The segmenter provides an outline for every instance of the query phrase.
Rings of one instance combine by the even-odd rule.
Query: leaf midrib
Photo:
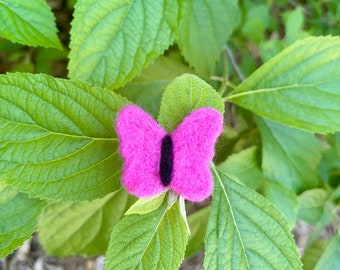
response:
[[[238,238],[241,244],[242,249],[246,259],[247,267],[249,270],[250,268],[250,266],[245,249],[245,247],[240,233],[237,225],[233,209],[229,199],[229,197],[225,188],[224,187],[222,180],[219,175],[214,165],[212,163],[211,167],[220,185],[225,196],[225,198],[229,207],[229,208],[234,226],[237,233]]]
[[[163,220],[168,210],[168,208],[167,206],[164,210],[164,211],[160,218],[158,224],[157,222],[157,226],[155,226],[155,229],[152,234],[143,252],[140,257],[141,258],[137,265],[134,268],[134,270],[139,269],[137,268],[139,264],[140,263],[141,263],[143,258],[145,254],[148,249],[151,242],[154,238],[158,231],[158,229],[160,225],[160,224]]]
[[[284,91],[295,90],[299,88],[308,87],[314,88],[318,85],[329,82],[340,80],[340,76],[339,78],[333,78],[330,80],[321,81],[314,84],[310,83],[297,83],[291,84],[275,87],[256,89],[241,92],[233,94],[230,95],[225,98],[226,100],[230,100],[244,96],[249,95],[260,94],[268,92],[279,91]],[[327,92],[323,90],[324,89],[316,88],[320,91]],[[332,93],[326,92],[330,94]]]
[[[4,122],[8,122],[13,124],[17,124],[18,126],[23,125],[34,128],[39,128],[47,133],[48,134],[44,134],[43,136],[37,137],[38,140],[44,136],[50,135],[55,135],[65,137],[76,138],[89,140],[98,141],[118,141],[118,138],[112,137],[95,137],[84,135],[79,135],[64,133],[53,131],[47,129],[41,126],[27,123],[23,123],[14,121],[11,121],[7,119],[0,117],[1,120],[4,120]],[[20,141],[20,143],[25,142],[29,142],[33,140],[31,139],[27,140]]]

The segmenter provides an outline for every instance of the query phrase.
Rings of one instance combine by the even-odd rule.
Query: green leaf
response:
[[[146,214],[155,210],[161,206],[167,193],[165,192],[155,197],[145,198],[141,198],[134,203],[126,212],[125,215],[138,214]]]
[[[54,20],[54,16],[45,0],[28,0],[24,1],[20,0],[0,0],[0,16],[1,20],[0,27],[0,36],[8,39],[12,41],[27,45],[57,48],[58,49],[62,49],[62,47],[57,36],[57,29]]]
[[[340,236],[338,231],[330,243],[325,251],[322,255],[315,268],[315,270],[331,270],[340,269],[340,255],[339,257],[340,251]]]
[[[188,0],[184,2],[182,16],[179,29],[177,35],[177,40],[181,51],[184,57],[197,72],[207,77],[211,74],[219,57],[223,47],[232,31],[238,24],[240,20],[240,16],[236,0],[219,0],[215,1],[199,0]]]
[[[114,126],[114,121],[118,110],[125,105],[127,101],[111,91],[99,88],[93,88],[84,83],[53,78],[45,75],[16,74],[0,75],[0,152],[0,179],[35,197],[53,199],[76,200],[90,200],[102,197],[120,188],[120,182],[121,160],[118,153],[118,141]]]
[[[209,215],[211,208],[210,206],[207,206],[193,213],[188,216],[188,222],[190,230],[190,236],[189,234],[188,244],[186,248],[185,257],[190,257],[204,248],[204,237],[206,233],[206,230],[208,222]]]
[[[210,107],[214,108],[222,113],[224,112],[224,105],[223,101],[217,92],[208,84],[194,75],[189,74],[185,74],[179,77],[178,77],[171,83],[167,87],[163,95],[159,114],[158,121],[166,130],[171,131],[175,129],[180,124],[184,118],[194,110],[203,107]]]
[[[334,147],[322,150],[321,155],[321,159],[319,163],[317,168],[320,179],[326,183],[330,184],[332,186],[334,183],[336,187],[340,181],[336,178],[338,178],[340,174],[340,156],[336,149]],[[332,178],[335,176],[335,179]]]
[[[240,152],[236,154],[229,156],[227,160],[219,165],[218,167],[221,171],[225,172],[230,175],[237,177],[240,181],[248,187],[255,190],[259,187],[262,181],[263,177],[260,166],[260,155],[257,147],[251,147]]]
[[[280,212],[268,201],[256,192],[247,188],[228,175],[211,166],[215,177],[215,186],[212,205],[205,242],[206,244],[204,265],[205,269],[279,269],[303,269],[299,259],[299,255],[287,222]]]
[[[256,120],[262,136],[263,142],[263,148],[262,167],[264,176],[269,179],[277,181],[295,191],[300,192],[303,190],[317,186],[318,182],[316,171],[317,165],[320,159],[320,144],[313,134],[278,124],[268,119],[257,117]]]
[[[136,77],[133,81],[122,87],[114,91],[127,98],[134,103],[137,104],[156,118],[158,114],[162,96],[166,86],[174,79],[184,73],[192,73],[192,70],[185,65],[179,62],[173,60],[168,57],[160,56],[155,62],[149,65],[147,69],[144,70],[140,76]]]
[[[314,189],[311,189],[306,191],[299,195],[299,208],[298,215],[299,219],[301,219],[309,223],[310,224],[315,225],[320,221],[324,211],[324,206],[328,196],[327,197],[327,193],[324,189],[318,188]]]
[[[289,224],[290,229],[293,229],[296,223],[298,213],[299,203],[296,193],[286,186],[276,181],[267,180],[265,186],[264,194],[267,199],[277,207],[280,212],[284,215]]]
[[[244,35],[249,39],[256,44],[260,44],[264,37],[264,31],[269,28],[267,27],[272,24],[270,22],[271,17],[267,5],[258,3],[253,5],[250,1],[246,4],[250,6],[247,11],[246,17],[242,26],[241,30]]]
[[[304,25],[304,16],[302,8],[298,6],[298,7],[291,11],[288,11],[283,14],[283,16],[285,27],[285,40],[289,43],[290,43],[297,40],[302,33]]]
[[[178,6],[176,0],[165,0],[161,1],[143,0],[139,1],[127,0],[83,0],[76,3],[71,33],[69,72],[70,78],[83,80],[99,86],[109,86],[113,88],[118,88],[134,78],[137,75],[151,62],[164,52],[167,47],[173,43],[175,36],[175,31],[177,26]]]
[[[9,254],[15,249],[21,246],[24,242],[26,240],[30,238],[38,222],[37,219],[42,209],[45,205],[45,202],[38,199],[29,198],[26,194],[21,193],[16,189],[5,185],[4,181],[0,181],[0,211],[1,215],[0,234],[0,258],[2,258]]]
[[[316,265],[322,254],[325,250],[329,244],[330,240],[328,239],[319,239],[315,241],[310,245],[310,246],[305,249],[303,255],[302,259],[303,267],[304,270],[314,270]]]
[[[64,202],[56,201],[50,202],[44,210],[40,218],[38,230],[39,230],[39,238],[43,246],[47,253],[57,256],[69,256],[74,254],[92,256],[105,253],[113,227],[118,222],[129,205],[129,197],[125,190],[121,189],[107,195],[103,198],[92,201],[72,202]]]
[[[298,41],[267,62],[244,81],[227,97],[228,100],[253,112],[270,119],[287,125],[313,132],[323,133],[332,132],[340,130],[340,68],[340,37],[311,37]]]
[[[187,242],[188,233],[186,224],[181,213],[179,202],[177,200],[169,209],[166,201],[156,210],[143,215],[128,215],[123,217],[114,228],[106,255],[105,264],[105,270],[128,269],[163,270],[174,269],[178,269],[183,259]]]
[[[340,132],[336,132],[334,135],[335,146],[339,157],[340,157]]]

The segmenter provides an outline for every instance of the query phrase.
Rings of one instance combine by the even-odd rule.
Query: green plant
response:
[[[340,176],[340,38],[327,35],[336,33],[340,7],[337,1],[330,1],[325,15],[329,28],[313,17],[323,9],[315,4],[287,9],[288,1],[279,1],[275,4],[260,2],[224,0],[214,1],[192,0],[135,1],[111,0],[79,0],[76,5],[72,24],[69,60],[69,79],[58,79],[46,74],[10,73],[0,76],[0,211],[1,215],[0,238],[0,257],[5,256],[23,243],[37,228],[42,244],[48,253],[60,256],[83,254],[90,256],[106,253],[106,269],[178,269],[183,259],[205,248],[205,269],[302,269],[302,261],[305,269],[336,269],[340,262],[337,253],[340,245],[339,228]],[[127,194],[120,184],[122,161],[118,152],[118,141],[114,126],[117,111],[130,102],[137,103],[156,117],[164,127],[175,127],[188,113],[197,108],[207,106],[221,110],[226,105],[226,127],[217,144],[215,162],[211,166],[215,183],[211,205],[203,205],[187,217],[183,212],[184,202],[167,194],[148,200],[138,200]],[[24,1],[2,0],[0,4],[0,18],[7,18],[0,28],[0,35],[13,41],[29,45],[61,49],[51,11],[44,1]],[[298,217],[315,226],[301,263],[291,232]],[[320,244],[318,237],[325,225],[335,224],[336,234],[325,244]],[[282,20],[285,37],[280,37],[281,24],[269,14],[268,9],[285,13]],[[268,37],[265,32],[277,34],[278,38]],[[256,61],[265,63],[257,69]],[[256,47],[256,56],[249,54]],[[193,204],[186,204],[190,212]]]

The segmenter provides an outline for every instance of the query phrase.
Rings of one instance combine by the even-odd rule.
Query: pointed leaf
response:
[[[262,166],[263,174],[269,179],[277,181],[295,191],[300,192],[303,190],[317,186],[318,182],[316,170],[319,161],[321,157],[320,150],[320,144],[313,134],[273,122],[268,119],[257,117],[256,121],[260,130],[263,140],[263,149]]]
[[[136,201],[126,212],[125,215],[138,214],[146,214],[155,210],[159,208],[162,204],[167,193],[165,192],[155,197],[147,198],[141,198]]]
[[[127,0],[83,0],[76,3],[75,10],[71,33],[69,73],[70,78],[83,80],[99,86],[110,86],[116,89],[131,80],[137,75],[151,62],[158,56],[162,54],[167,47],[173,43],[175,36],[175,30],[177,26],[177,16],[178,8],[177,1],[173,0],[164,0],[160,1],[144,0],[139,1]]]
[[[111,238],[107,252],[105,262],[105,270],[127,269],[163,270],[174,269],[178,269],[184,257],[185,247],[187,243],[188,232],[185,222],[181,213],[178,201],[168,209],[166,200],[158,209],[152,212],[142,215],[137,214],[124,216],[120,222],[116,226],[112,232]]]
[[[35,197],[53,199],[76,200],[90,200],[104,196],[120,187],[120,181],[121,161],[117,150],[118,141],[114,128],[114,121],[117,111],[128,102],[113,92],[99,88],[93,88],[84,83],[58,79],[43,75],[16,74],[0,75],[0,179]]]
[[[129,204],[128,195],[125,190],[121,190],[108,194],[103,198],[92,201],[72,202],[62,202],[58,201],[50,202],[44,210],[40,218],[39,225],[39,237],[43,246],[47,253],[57,256],[83,255],[92,256],[105,253],[113,227],[119,221]]]
[[[338,231],[327,247],[325,251],[322,255],[320,259],[315,267],[315,270],[331,270],[340,269],[340,255],[339,257],[340,251],[340,236]]]
[[[287,222],[280,212],[268,201],[263,197],[254,191],[247,188],[226,174],[212,166],[212,168],[215,178],[215,186],[212,207],[205,240],[206,244],[204,265],[206,269],[277,269],[278,265],[282,269],[303,269],[299,259],[299,255]]]
[[[267,62],[238,86],[229,96],[228,100],[272,120],[291,126],[313,132],[323,133],[339,131],[340,125],[340,37],[311,37],[298,41]]]
[[[45,202],[38,199],[29,198],[26,194],[21,193],[16,189],[5,185],[4,181],[0,181],[0,211],[1,215],[0,232],[0,258],[2,258],[9,254],[15,249],[21,246],[24,242],[26,240],[30,238],[38,222],[37,219],[42,209],[45,205]]]
[[[236,27],[239,22],[240,16],[236,0],[217,0],[213,1],[201,0],[188,0],[184,2],[184,7],[177,38],[180,49],[184,57],[197,72],[205,76],[210,76],[215,66],[216,62],[219,58],[223,47],[232,31]]]
[[[302,259],[304,270],[314,270],[316,265],[322,254],[326,249],[330,242],[330,240],[328,239],[319,239],[315,241],[309,246],[304,250]]]
[[[0,16],[1,20],[0,27],[0,36],[4,37],[12,41],[27,45],[35,46],[50,47],[60,49],[62,48],[56,33],[57,33],[57,29],[55,23],[53,14],[50,7],[48,5],[45,0],[28,0],[24,1],[20,0],[0,0]]]
[[[223,113],[224,111],[224,105],[223,101],[219,95],[211,86],[201,79],[194,75],[188,74],[184,74],[171,82],[167,87],[163,95],[159,114],[158,121],[166,130],[171,131],[175,129],[189,113],[196,109],[203,107],[211,107]]]

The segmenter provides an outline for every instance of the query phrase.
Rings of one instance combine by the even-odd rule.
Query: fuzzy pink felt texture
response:
[[[214,156],[214,146],[218,136],[222,133],[223,121],[222,115],[217,110],[210,108],[201,108],[194,111],[186,117],[176,130],[170,133],[173,143],[173,168],[171,181],[169,186],[165,187],[161,183],[159,170],[161,151],[161,141],[167,133],[154,119],[141,109],[134,105],[127,105],[119,113],[117,118],[116,127],[117,132],[120,142],[120,152],[124,160],[122,179],[124,185],[128,192],[138,197],[149,197],[154,196],[170,188],[171,189],[186,199],[194,202],[203,200],[210,196],[213,186],[212,176],[209,168],[209,164]]]

